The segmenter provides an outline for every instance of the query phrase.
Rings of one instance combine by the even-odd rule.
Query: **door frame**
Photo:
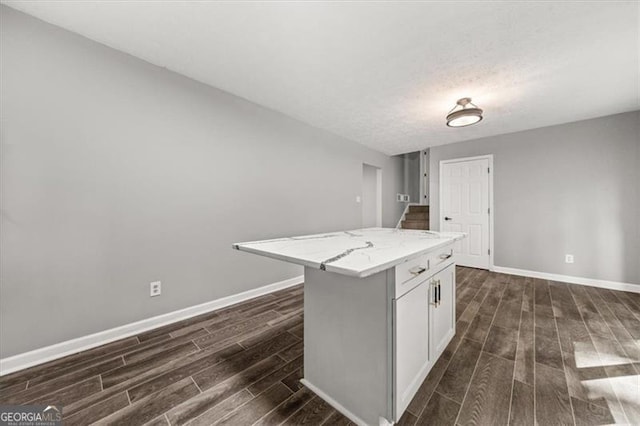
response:
[[[489,164],[489,171],[488,175],[489,181],[488,189],[489,193],[489,271],[495,271],[494,256],[494,214],[493,177],[494,173],[493,154],[456,158],[452,159],[442,160],[439,163],[439,183],[438,181],[439,189],[438,195],[439,211],[439,230],[442,231],[444,223],[442,196],[443,189],[442,170],[442,165],[444,164],[486,159],[487,159]]]

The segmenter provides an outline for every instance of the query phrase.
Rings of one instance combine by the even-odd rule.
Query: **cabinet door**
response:
[[[429,356],[429,337],[428,293],[429,283],[425,281],[399,298],[393,301],[394,314],[394,417],[397,422],[429,371],[431,364]]]
[[[455,265],[452,264],[433,276],[429,290],[430,332],[430,356],[434,361],[440,356],[455,333]]]

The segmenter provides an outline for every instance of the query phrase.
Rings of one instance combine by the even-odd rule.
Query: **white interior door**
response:
[[[469,236],[457,243],[454,250],[456,254],[456,262],[461,265],[485,269],[489,269],[490,265],[490,162],[489,158],[449,160],[440,162],[440,230],[445,231],[465,232]]]

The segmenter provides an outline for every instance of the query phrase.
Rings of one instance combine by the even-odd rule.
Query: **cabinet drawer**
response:
[[[453,250],[453,243],[440,249],[429,255],[428,261],[431,267],[435,272],[435,268],[441,265],[444,266],[448,263],[452,263],[454,259],[453,258],[454,255]]]
[[[407,261],[406,262],[395,267],[395,297],[398,298],[415,287],[430,275],[430,259],[428,255],[424,255]]]

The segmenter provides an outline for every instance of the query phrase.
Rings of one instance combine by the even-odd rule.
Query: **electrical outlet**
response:
[[[565,257],[565,263],[570,264],[574,263],[574,256],[570,254],[566,254]]]
[[[403,200],[403,194],[399,194],[398,192],[397,197],[397,202],[402,202]]]
[[[406,194],[403,197],[403,201],[406,202],[410,202],[410,196]]]
[[[155,281],[157,282],[151,282],[150,285],[150,297],[153,297],[161,295],[161,282],[159,281]]]

